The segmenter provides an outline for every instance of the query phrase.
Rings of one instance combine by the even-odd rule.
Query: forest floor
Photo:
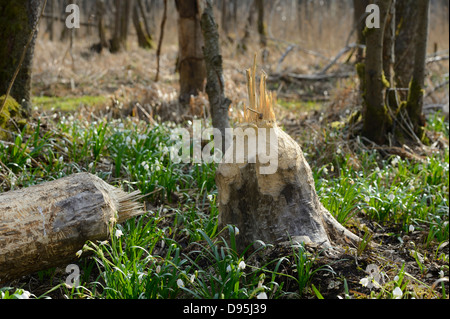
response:
[[[359,108],[356,77],[351,76],[320,81],[302,81],[290,78],[269,80],[270,89],[277,91],[279,107],[275,110],[279,124],[299,142],[313,171],[317,191],[324,206],[344,225],[365,240],[359,247],[344,246],[338,255],[331,255],[315,247],[294,247],[276,246],[246,257],[247,270],[236,277],[240,288],[229,296],[252,298],[261,289],[258,284],[265,276],[265,289],[270,298],[396,298],[400,289],[403,298],[431,298],[448,299],[449,247],[448,205],[449,169],[448,120],[433,109],[426,110],[432,146],[370,147],[352,136],[352,129],[346,126],[346,119]],[[178,78],[175,72],[177,46],[167,46],[162,50],[160,82],[154,82],[156,70],[155,51],[131,47],[129,51],[116,54],[90,52],[86,43],[78,44],[71,50],[66,43],[53,43],[43,40],[37,42],[33,83],[34,116],[51,136],[42,136],[53,145],[54,153],[32,154],[33,159],[44,164],[26,164],[26,157],[21,158],[24,168],[12,169],[13,156],[5,151],[0,159],[8,168],[0,166],[0,191],[6,191],[80,171],[95,171],[99,176],[116,185],[138,189],[152,195],[145,198],[146,209],[158,215],[157,229],[163,229],[180,250],[180,254],[190,261],[196,244],[205,250],[216,248],[207,240],[216,236],[217,209],[215,202],[214,167],[183,167],[178,171],[157,166],[165,162],[163,150],[165,138],[171,128],[208,115],[207,98],[203,93],[191,102],[190,108],[182,113],[178,104]],[[9,286],[27,290],[36,296],[50,296],[54,298],[138,297],[124,293],[113,296],[92,284],[98,277],[104,286],[113,275],[94,267],[94,258],[85,257],[84,293],[62,287],[46,293],[65,279],[64,270],[58,268],[25,277]],[[251,66],[253,58],[250,54],[238,56],[226,46],[224,64],[226,94],[232,101],[232,119],[246,101],[245,69]],[[298,52],[279,64],[279,58],[286,50],[273,46],[267,62],[260,67],[268,74],[315,74],[331,60]],[[181,273],[197,270],[199,285],[193,284],[187,289],[158,292],[160,296],[172,298],[209,297],[204,286],[212,287],[200,273],[218,274],[221,261],[198,257],[188,270],[180,265],[176,269]],[[151,150],[148,156],[161,156],[160,161],[146,158],[156,176],[149,181],[137,167],[145,161],[132,162],[133,154],[125,155],[119,164],[113,147],[128,137],[135,138],[139,147],[142,134],[155,137],[160,144],[143,144],[140,152]],[[448,104],[448,85],[433,91],[448,75],[448,61],[430,64],[429,89],[426,104]],[[101,129],[98,124],[105,121],[110,125],[108,145],[96,159],[91,152],[82,153],[82,145],[91,141]],[[337,63],[328,73],[332,74],[353,72],[352,64]],[[157,246],[152,253],[156,256],[170,256],[171,248]],[[64,134],[72,134],[69,150],[62,142]],[[231,254],[227,261],[239,263],[244,257]],[[137,231],[128,223],[121,228],[127,234]],[[374,268],[378,285],[371,282],[370,270]],[[146,215],[140,222],[149,225],[153,219]],[[301,269],[301,262],[311,268]],[[370,248],[369,242],[379,244]],[[121,291],[117,286],[110,291]],[[159,175],[163,171],[169,175]]]

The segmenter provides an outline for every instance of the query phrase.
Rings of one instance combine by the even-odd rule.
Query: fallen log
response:
[[[107,239],[112,225],[116,222],[120,223],[132,217],[143,213],[140,204],[135,201],[139,198],[139,192],[127,193],[108,184],[99,178],[89,173],[79,173],[50,182],[0,194],[0,284],[5,283],[20,277],[37,271],[68,264],[77,259],[76,254],[88,240],[94,241]]]

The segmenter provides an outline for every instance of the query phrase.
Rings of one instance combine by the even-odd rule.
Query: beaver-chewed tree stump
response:
[[[272,244],[294,240],[299,242],[312,243],[325,247],[337,246],[332,243],[342,239],[347,239],[347,243],[358,242],[359,238],[341,225],[335,219],[320,202],[316,192],[312,172],[303,155],[301,148],[290,136],[277,126],[272,106],[276,98],[265,90],[265,74],[261,76],[259,100],[256,92],[255,79],[256,68],[255,63],[252,69],[247,70],[247,75],[250,107],[245,107],[238,126],[242,129],[234,130],[233,140],[216,172],[216,183],[218,188],[219,210],[219,228],[230,224],[239,228],[239,235],[235,238],[238,250],[243,251],[246,247],[259,241]],[[245,153],[243,162],[236,161],[237,154],[242,151],[242,145]],[[266,162],[270,150],[276,155],[272,164]],[[257,147],[256,156],[251,156],[248,146]],[[265,129],[265,144],[260,142],[261,134]],[[252,129],[254,130],[255,140],[249,138]],[[266,138],[272,133],[272,139]],[[246,135],[242,139],[242,131]],[[276,167],[268,168],[269,164]],[[236,141],[241,140],[240,144]]]
[[[79,173],[50,182],[0,194],[0,284],[8,282],[21,276],[52,267],[68,264],[77,259],[76,252],[80,250],[87,241],[104,240],[108,238],[109,232],[113,223],[117,222],[121,223],[127,219],[143,213],[141,206],[136,200],[139,196],[139,192],[127,193],[108,184],[99,178],[89,173]]]

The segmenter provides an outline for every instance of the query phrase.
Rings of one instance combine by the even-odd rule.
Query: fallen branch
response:
[[[292,79],[296,80],[313,81],[319,81],[328,80],[336,78],[345,78],[354,76],[356,74],[353,72],[345,72],[345,73],[323,74],[298,74],[294,73],[280,74],[273,74],[269,76],[268,81],[277,81],[282,80],[289,81]]]
[[[338,61],[340,57],[349,51],[355,48],[365,48],[365,45],[361,45],[356,43],[351,43],[339,51],[339,52],[332,61],[327,64],[318,74],[324,74]]]

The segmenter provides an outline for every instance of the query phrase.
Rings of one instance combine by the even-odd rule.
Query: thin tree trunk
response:
[[[225,142],[225,128],[229,127],[228,109],[231,102],[225,95],[224,89],[225,89],[222,64],[222,57],[220,51],[219,37],[218,28],[214,18],[211,0],[206,0],[206,5],[201,20],[201,24],[205,45],[203,49],[205,61],[207,77],[206,91],[209,100],[213,127],[219,129],[222,134],[222,151],[223,153],[226,147]]]
[[[258,17],[257,26],[258,24],[258,31],[260,38],[260,44],[263,49],[267,46],[267,34],[265,25],[264,20],[264,0],[255,0],[257,9]]]
[[[155,79],[155,82],[158,82],[159,78],[160,68],[160,57],[162,45],[162,43],[164,35],[164,30],[167,17],[167,0],[164,0],[164,7],[162,21],[161,19],[160,33],[156,55],[157,57],[157,67]]]
[[[368,14],[364,11],[369,3],[369,0],[353,0],[354,10],[354,14],[353,21],[354,25],[353,26],[356,30],[357,39],[356,44],[365,44],[365,38],[363,32],[365,25],[365,18]],[[359,47],[358,46],[357,51],[356,58],[356,63],[362,62],[364,53],[364,49]]]
[[[105,6],[105,0],[97,0],[96,3],[97,26],[100,42],[100,52],[102,48],[108,48],[109,50],[109,43],[106,36],[106,32],[104,22],[104,17],[106,9]]]
[[[378,144],[383,144],[385,140],[390,118],[389,114],[384,102],[384,97],[385,85],[383,79],[383,37],[388,11],[390,6],[391,0],[379,0],[374,3],[378,5],[380,13],[380,28],[366,29],[366,57],[364,70],[365,78],[365,82],[363,95],[364,99],[363,128],[363,135]]]
[[[227,6],[228,4],[226,0],[222,0],[221,25],[223,31],[226,36],[228,35],[228,20],[229,22],[228,8]]]
[[[425,66],[427,48],[429,11],[429,0],[418,0],[416,5],[418,10],[417,25],[415,43],[415,55],[413,73],[409,88],[409,92],[407,104],[407,110],[411,121],[412,121],[416,134],[419,134],[419,138],[422,139],[420,127],[425,124],[422,118],[423,98],[424,94]]]
[[[137,2],[133,7],[132,20],[136,31],[138,42],[139,47],[147,49],[149,49],[153,48],[153,45],[152,40],[150,34],[148,34],[143,23],[141,22],[139,14],[139,8]],[[145,21],[145,16],[144,19]]]
[[[110,42],[110,49],[113,53],[128,49],[127,48],[127,43],[128,29],[132,5],[134,1],[132,0],[115,0],[115,8],[116,10],[115,15],[115,19],[114,32],[113,37]]]
[[[248,13],[244,29],[244,35],[238,45],[238,52],[243,53],[247,52],[247,46],[248,40],[250,37],[250,31],[253,24],[253,16],[255,8],[255,1],[257,0],[251,0],[251,2]]]
[[[416,24],[419,20],[418,19],[417,0],[400,0],[396,2],[396,22],[397,30],[396,28],[395,53],[394,75],[397,88],[408,88],[414,67],[415,51],[414,39],[415,37]],[[405,91],[399,91],[398,93],[402,100],[406,100],[407,96]]]
[[[395,88],[394,77],[395,50],[395,34],[396,28],[395,21],[395,14],[396,0],[392,0],[388,16],[386,23],[384,34],[383,47],[383,67],[384,77],[389,83],[390,88]],[[397,91],[395,90],[389,90],[386,95],[386,99],[390,105],[388,105],[394,112],[397,108],[397,97],[396,99]]]
[[[202,48],[203,46],[203,37],[200,22],[200,12],[198,7],[197,0],[175,0],[178,13],[178,28],[179,50],[179,58],[180,88],[179,100],[181,104],[188,105],[190,100],[191,95],[197,96],[199,92],[204,91],[206,75],[205,65]]]

